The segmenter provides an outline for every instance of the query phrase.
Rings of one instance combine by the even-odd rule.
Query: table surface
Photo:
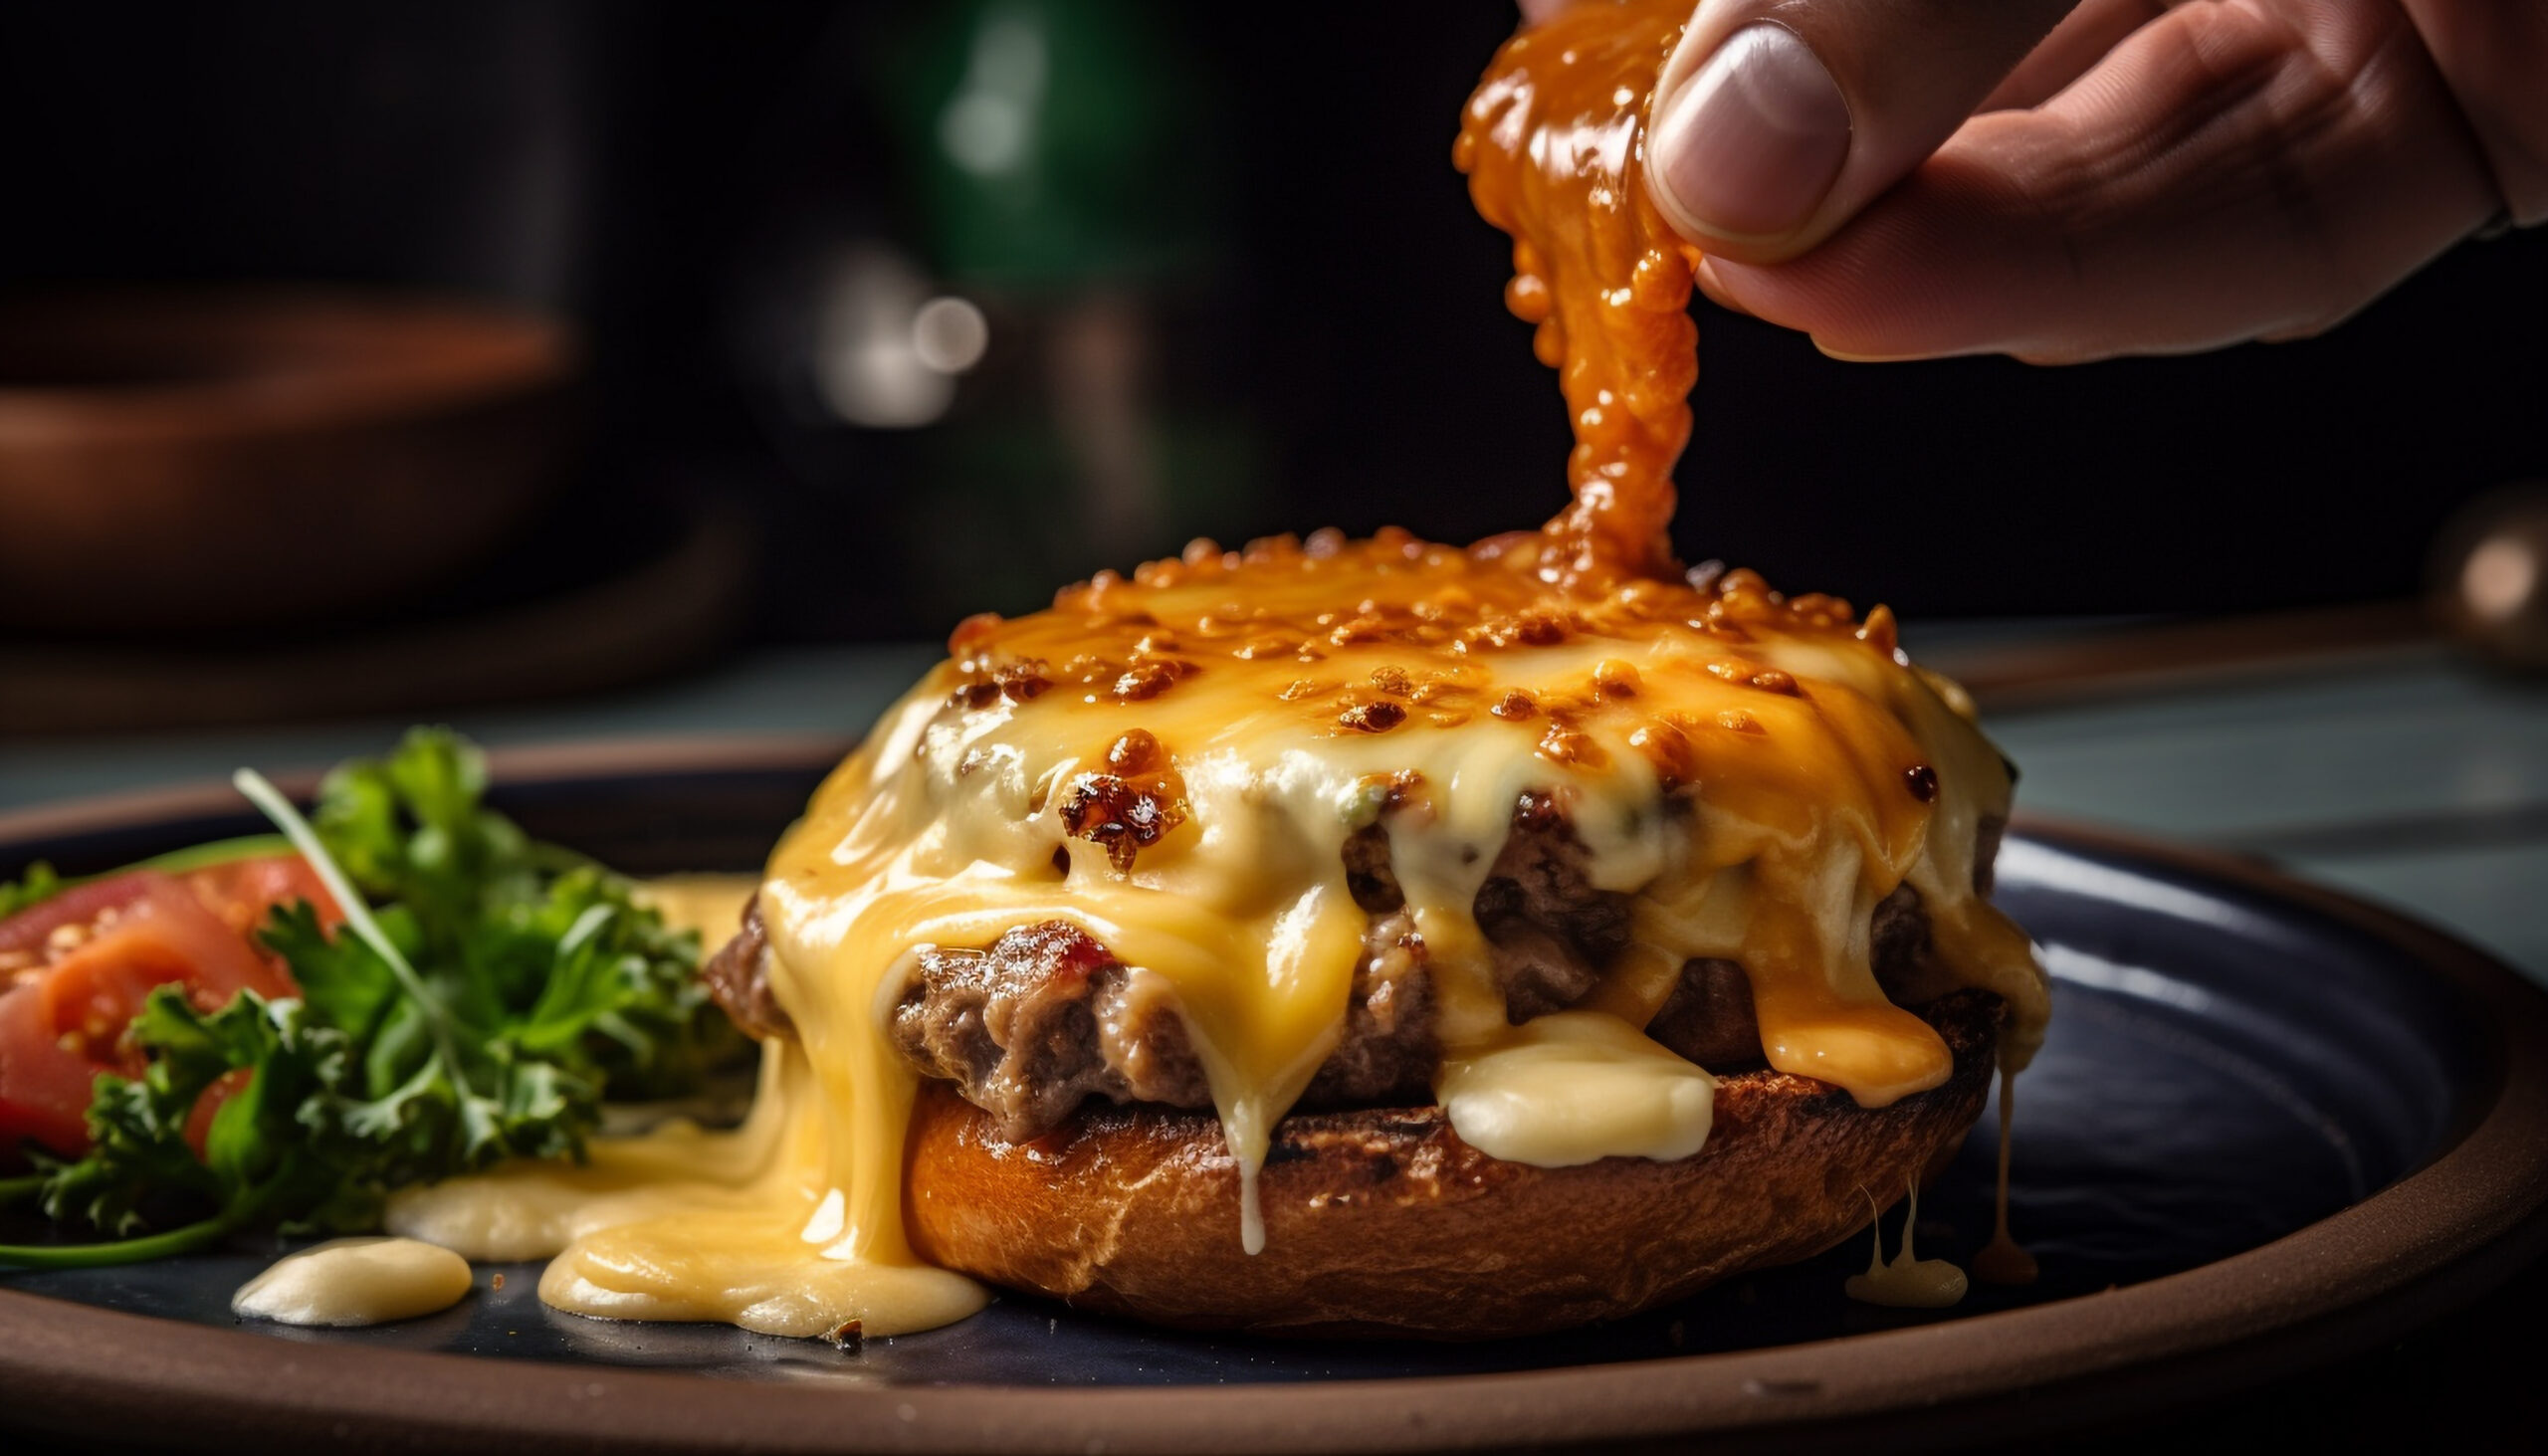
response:
[[[2538,902],[2548,887],[2548,685],[2510,680],[2467,664],[2438,645],[2416,645],[2327,667],[2254,674],[2231,686],[2208,685],[1987,715],[1986,726],[2021,768],[2020,807],[2258,857],[2444,927],[2548,983],[2548,918]],[[594,738],[717,734],[855,735],[936,654],[929,646],[762,648],[706,673],[628,693],[544,705],[461,711],[448,720],[491,747]],[[0,809],[181,782],[220,779],[242,763],[279,773],[384,749],[404,725],[353,721],[322,726],[0,742]],[[1911,638],[1911,650],[1949,660],[2017,639],[2033,646],[2098,627],[2078,624],[1943,623]]]

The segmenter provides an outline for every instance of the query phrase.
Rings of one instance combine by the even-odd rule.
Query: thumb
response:
[[[1747,263],[1777,261],[1811,248],[1922,161],[1961,124],[2073,4],[2064,0],[1703,0],[1659,77],[1649,124],[1646,179],[1655,204],[1676,229],[1712,252]]]

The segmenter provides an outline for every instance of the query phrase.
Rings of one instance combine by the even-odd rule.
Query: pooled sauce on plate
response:
[[[288,1255],[240,1288],[231,1300],[234,1314],[296,1326],[362,1327],[416,1318],[446,1310],[466,1297],[473,1284],[469,1264],[459,1255],[433,1243],[395,1237],[336,1239]]]
[[[1213,545],[1064,589],[1045,612],[967,620],[932,670],[833,773],[774,852],[759,891],[775,994],[797,1037],[768,1047],[759,1102],[743,1129],[719,1135],[684,1125],[596,1144],[587,1167],[522,1166],[399,1195],[391,1226],[493,1258],[555,1253],[541,1297],[585,1315],[713,1320],[809,1337],[856,1319],[870,1336],[927,1328],[979,1308],[979,1287],[920,1262],[904,1232],[904,1142],[918,1082],[885,1033],[922,947],[974,948],[1048,921],[1071,925],[1176,1000],[1240,1177],[1228,1235],[1253,1253],[1265,1240],[1256,1179],[1274,1129],[1340,1039],[1368,920],[1348,887],[1345,842],[1380,827],[1434,988],[1444,1072],[1435,1090],[1462,1138],[1548,1167],[1618,1155],[1683,1158],[1708,1137],[1710,1077],[1644,1034],[1690,960],[1723,957],[1744,966],[1767,1061],[1879,1107],[1943,1083],[1951,1060],[1936,1032],[1889,1000],[1873,975],[1869,928],[1875,906],[1905,884],[1918,891],[1939,967],[2008,1003],[2003,1063],[2019,1066],[2039,1041],[2049,1003],[2026,937],[1980,895],[1976,846],[2009,808],[2011,777],[1956,687],[1910,666],[1889,613],[1821,596],[1782,597],[1749,571],[1684,576],[1670,552],[1671,468],[1687,439],[1696,332],[1686,312],[1693,258],[1646,201],[1639,171],[1647,101],[1687,3],[1579,6],[1502,49],[1466,112],[1457,154],[1482,214],[1516,236],[1511,308],[1533,323],[1574,418],[1573,505],[1544,529],[1452,548],[1393,531]],[[1474,906],[1527,792],[1565,804],[1594,888],[1631,897],[1627,943],[1592,993],[1565,1016],[1512,1026]],[[1626,1113],[1558,1094],[1560,1073],[1651,1105]]]
[[[1949,1261],[1918,1258],[1915,1249],[1918,1197],[1916,1185],[1910,1190],[1899,1251],[1891,1262],[1883,1258],[1881,1216],[1871,1220],[1870,1229],[1874,1245],[1868,1270],[1845,1281],[1845,1294],[1861,1302],[1894,1308],[1929,1309],[1949,1308],[1960,1302],[1970,1287],[1966,1274]]]

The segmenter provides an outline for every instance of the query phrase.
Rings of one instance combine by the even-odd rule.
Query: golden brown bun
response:
[[[1713,1131],[1700,1153],[1673,1163],[1618,1157],[1551,1170],[1497,1160],[1461,1142],[1438,1107],[1292,1116],[1280,1122],[1260,1182],[1267,1246],[1255,1257],[1240,1249],[1238,1173],[1213,1116],[1143,1106],[1090,1105],[1057,1132],[1025,1144],[1002,1142],[985,1117],[944,1083],[925,1083],[913,1117],[906,1187],[911,1237],[925,1258],[997,1285],[1055,1295],[1075,1306],[1171,1326],[1294,1334],[1485,1338],[1567,1328],[1667,1303],[1736,1273],[1810,1257],[1865,1226],[1873,1197],[1884,1204],[1958,1146],[1986,1101],[2002,1004],[1984,992],[1958,992],[1918,1009],[1955,1053],[1950,1082],[1880,1110],[1862,1109],[1832,1085],[1764,1069],[1724,1078],[1716,1095]]]

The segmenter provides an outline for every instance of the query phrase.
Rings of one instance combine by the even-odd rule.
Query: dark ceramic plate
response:
[[[1941,1315],[1885,1312],[1846,1302],[1839,1285],[1868,1255],[1862,1243],[1624,1322],[1560,1336],[1473,1345],[1291,1343],[1162,1333],[1011,1295],[962,1325],[845,1352],[717,1328],[593,1323],[539,1307],[531,1265],[444,1316],[379,1330],[318,1333],[235,1325],[226,1302],[271,1246],[105,1272],[0,1274],[0,1407],[13,1423],[149,1431],[194,1443],[373,1434],[405,1443],[661,1447],[1062,1450],[1437,1448],[1712,1434],[1787,1443],[1877,1414],[1896,1440],[1980,1420],[1997,1436],[2223,1389],[2361,1349],[2478,1294],[2538,1249],[2548,1197],[2548,998],[2477,953],[2396,919],[2242,866],[2037,826],[2014,837],[2002,859],[2000,900],[2041,940],[2057,986],[2051,1038],[2021,1086],[2014,1220],[2045,1271],[2030,1291],[1987,1290]],[[547,751],[499,759],[500,803],[531,828],[637,872],[752,868],[839,745],[696,745]],[[225,792],[159,795],[0,819],[0,874],[38,856],[80,873],[256,826]],[[1969,1256],[1988,1232],[1993,1122],[1989,1117],[1921,1209],[1922,1252]]]

